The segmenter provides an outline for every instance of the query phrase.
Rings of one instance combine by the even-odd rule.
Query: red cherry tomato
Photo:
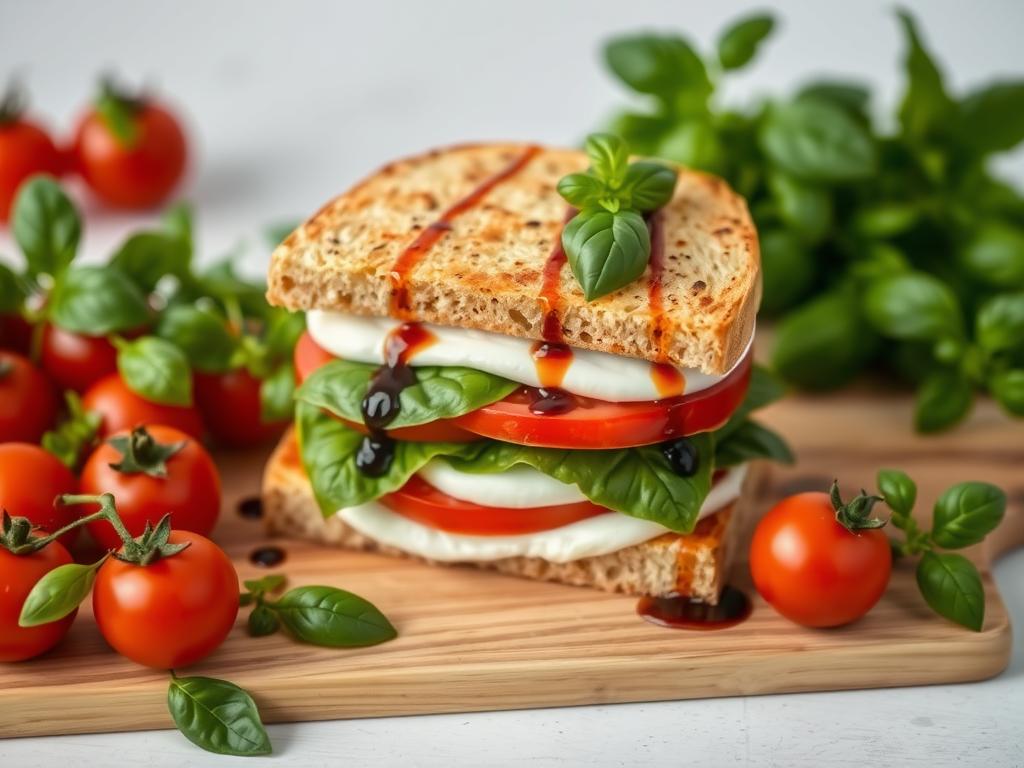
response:
[[[16,352],[26,356],[30,355],[33,330],[33,326],[19,314],[0,314],[0,349]]]
[[[38,442],[44,432],[53,426],[56,416],[58,404],[57,396],[50,381],[24,357],[11,352],[0,351],[0,442]]]
[[[59,175],[62,169],[61,155],[51,138],[40,126],[17,115],[6,115],[0,112],[0,223],[7,222],[18,189],[24,180],[35,174]]]
[[[127,563],[115,558],[108,559],[99,570],[93,589],[93,607],[96,623],[107,642],[120,654],[142,665],[160,669],[185,667],[206,657],[222,643],[232,628],[239,609],[239,587],[237,574],[228,556],[208,539],[196,533],[171,531],[170,543],[190,543],[188,547],[179,553],[144,566]]]
[[[162,424],[175,428],[197,439],[202,439],[203,425],[197,409],[193,406],[172,406],[149,402],[130,390],[117,373],[105,377],[93,385],[84,395],[82,401],[86,409],[100,413],[102,417],[101,435],[106,435],[144,425]]]
[[[86,461],[81,474],[81,493],[95,495],[111,492],[116,499],[119,516],[132,537],[140,535],[148,522],[155,526],[165,514],[170,513],[172,528],[207,535],[212,531],[220,511],[221,493],[219,475],[211,457],[199,443],[184,433],[170,427],[155,425],[147,428],[148,433],[160,446],[183,442],[185,446],[166,461],[166,476],[157,477],[141,472],[124,473],[111,466],[120,462],[124,455],[108,442],[97,448]],[[106,549],[117,549],[122,541],[108,521],[100,520],[89,524],[88,529],[95,540]],[[128,437],[128,433],[122,431],[114,437]]]
[[[887,536],[879,529],[863,529],[852,532],[837,521],[835,512],[827,493],[809,492],[795,495],[783,500],[767,513],[756,528],[750,548],[750,566],[755,586],[764,599],[783,616],[799,624],[812,627],[831,627],[849,623],[861,617],[879,600],[889,581],[891,570],[891,552]]]
[[[0,447],[0,508],[5,509],[13,516],[26,517],[35,525],[46,531],[52,532],[68,524],[79,516],[76,507],[54,507],[54,501],[58,495],[78,492],[78,482],[69,469],[52,455],[38,446],[25,443],[2,443]],[[60,542],[69,548],[77,536],[76,529],[62,535]]]
[[[185,137],[177,119],[165,108],[152,102],[145,102],[127,107],[133,138],[126,142],[114,134],[102,116],[95,110],[91,110],[80,120],[75,139],[75,157],[78,170],[96,195],[110,205],[128,208],[149,208],[163,201],[179,182],[185,169],[187,153]]]
[[[100,379],[117,371],[117,351],[106,337],[93,337],[65,330],[47,323],[43,331],[40,358],[41,366],[55,383],[62,389],[71,389],[82,393]]]
[[[262,443],[279,435],[287,424],[288,420],[266,423],[261,420],[260,381],[243,368],[221,374],[196,373],[195,378],[195,398],[205,425],[216,441],[227,446],[238,447]]]
[[[53,647],[64,637],[74,620],[77,610],[57,621],[32,627],[20,627],[18,621],[24,602],[34,585],[47,573],[55,568],[72,562],[72,558],[64,546],[55,541],[30,554],[15,555],[6,549],[0,547],[0,662],[12,662],[26,660],[42,654]]]

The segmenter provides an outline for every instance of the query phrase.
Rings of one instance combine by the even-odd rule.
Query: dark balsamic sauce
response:
[[[263,506],[261,498],[255,496],[243,499],[237,503],[237,511],[240,516],[247,519],[260,519],[263,515]]]
[[[561,415],[572,411],[577,407],[578,401],[572,394],[560,389],[553,389],[540,388],[531,390],[532,398],[529,407],[530,412],[536,415]]]
[[[257,549],[251,553],[249,558],[252,563],[259,566],[268,568],[276,566],[285,560],[286,554],[284,550],[276,546],[265,546]]]
[[[712,605],[686,597],[675,595],[663,597],[642,597],[637,604],[637,613],[647,621],[667,628],[699,630],[717,630],[731,627],[743,622],[750,616],[752,609],[751,601],[743,591],[727,585],[722,592],[717,605]]]
[[[562,245],[562,232],[561,229],[545,264],[542,274],[542,284],[538,297],[544,306],[541,333],[542,337],[545,341],[560,344],[564,339],[564,332],[560,315],[561,294],[560,289],[562,268],[568,260]],[[564,216],[562,229],[576,214],[577,209],[570,207]]]
[[[530,353],[534,361],[540,387],[531,389],[530,412],[536,415],[558,415],[570,412],[577,407],[578,401],[573,395],[560,388],[573,358],[573,351],[564,344],[546,341],[534,343]]]
[[[692,441],[686,438],[681,438],[660,444],[663,454],[675,473],[683,477],[691,477],[698,471],[700,464],[700,456]]]

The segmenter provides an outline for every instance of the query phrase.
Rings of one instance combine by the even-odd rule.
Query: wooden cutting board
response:
[[[278,540],[288,557],[279,569],[295,584],[321,583],[343,587],[370,599],[390,617],[401,635],[397,640],[368,649],[332,650],[298,644],[283,635],[257,639],[245,635],[244,612],[224,647],[188,673],[227,678],[250,690],[267,722],[520,708],[969,681],[997,675],[1009,661],[1011,634],[1007,613],[987,569],[1000,553],[1024,541],[1024,427],[1005,418],[989,403],[982,404],[967,425],[946,436],[922,438],[910,433],[910,403],[904,398],[865,391],[833,397],[789,399],[766,412],[764,418],[788,437],[800,456],[796,467],[772,470],[759,487],[759,514],[778,498],[801,489],[823,489],[838,474],[847,493],[873,485],[874,472],[883,465],[904,468],[921,484],[919,509],[926,513],[942,489],[961,479],[989,480],[1007,489],[1012,499],[1006,521],[984,544],[967,552],[984,569],[988,608],[982,633],[969,632],[932,614],[917,593],[911,564],[897,565],[889,592],[866,618],[850,627],[829,631],[803,629],[779,617],[755,595],[753,615],[743,624],[719,632],[664,630],[636,617],[634,599],[578,588],[531,582],[461,567],[440,568],[368,554],[341,552],[298,541]],[[67,639],[53,653],[31,662],[0,666],[0,737],[163,728],[171,726],[165,703],[167,675],[140,668],[108,651],[85,605]],[[222,455],[226,495],[223,517],[214,537],[229,550],[243,579],[266,573],[249,562],[248,555],[265,540],[258,522],[239,517],[236,502],[258,492],[263,453]],[[739,563],[732,583],[752,592],[744,563]]]

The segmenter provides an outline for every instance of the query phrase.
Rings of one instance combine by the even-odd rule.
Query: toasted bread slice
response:
[[[296,230],[273,253],[267,298],[273,304],[297,310],[324,309],[374,316],[395,316],[534,339],[545,338],[545,320],[558,322],[565,342],[573,346],[696,368],[710,374],[723,374],[737,362],[752,332],[760,294],[760,261],[757,237],[744,201],[717,177],[681,168],[674,197],[658,215],[662,247],[644,276],[616,292],[588,303],[567,264],[555,269],[546,289],[545,268],[558,246],[568,207],[555,188],[562,176],[588,167],[583,152],[512,144],[457,146],[394,162],[337,197]],[[433,243],[400,261],[417,238],[433,228]]]
[[[497,570],[507,574],[636,595],[663,595],[676,593],[715,604],[727,577],[744,503],[755,473],[750,472],[739,501],[700,521],[690,535],[667,533],[655,539],[608,554],[564,563],[553,563],[539,558],[519,557],[470,563],[478,567]],[[262,489],[265,525],[270,533],[298,536],[350,549],[376,551],[392,555],[406,555],[401,550],[380,544],[348,526],[337,516],[323,517],[301,464],[294,432],[288,431],[267,463]]]

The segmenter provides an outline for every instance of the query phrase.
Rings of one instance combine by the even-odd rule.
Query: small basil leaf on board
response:
[[[732,70],[742,68],[754,58],[760,45],[774,30],[774,18],[767,14],[759,14],[742,19],[725,30],[718,42],[718,58],[724,70]]]
[[[663,101],[685,106],[688,113],[705,110],[708,97],[713,89],[703,62],[690,44],[680,37],[671,35],[642,34],[617,37],[607,43],[604,50],[606,64],[613,74],[629,87],[640,93],[654,95]]]
[[[626,173],[628,162],[628,149],[625,143],[620,137],[606,133],[589,134],[585,142],[585,150],[591,164],[591,173],[614,190],[619,187]]]
[[[912,16],[904,10],[899,10],[898,15],[907,45],[905,64],[907,87],[899,109],[899,118],[905,135],[912,139],[919,139],[929,135],[945,124],[953,108],[953,103],[945,89],[942,75],[933,59],[923,44]]]
[[[94,583],[97,569],[102,562],[88,565],[72,563],[59,566],[46,574],[33,587],[24,601],[19,619],[19,626],[30,627],[57,621],[77,610],[78,606],[88,595]]]
[[[150,319],[150,311],[145,297],[132,281],[119,270],[108,266],[83,266],[69,269],[56,284],[50,298],[47,311],[54,323],[63,329],[86,335],[97,336],[134,329],[143,325]]]
[[[153,336],[144,336],[134,340],[122,342],[119,346],[117,361],[118,370],[128,388],[145,399],[157,403],[176,406],[188,406],[192,404],[192,379],[187,357],[177,346],[163,339]]]
[[[956,296],[947,285],[932,275],[919,272],[913,272],[883,278],[876,281],[870,286],[865,297],[865,313],[872,325],[885,336],[910,340],[935,339],[947,336],[960,337],[963,331],[961,310]]]
[[[996,486],[981,482],[967,482],[954,485],[945,491],[936,502],[933,513],[932,539],[939,546],[949,549],[958,549],[978,543],[989,533],[996,528],[1003,518],[1007,501],[1005,493]]]
[[[589,173],[572,173],[561,178],[558,183],[557,190],[562,197],[571,205],[580,208],[589,205],[596,205],[598,201],[608,193],[606,185],[595,176]]]
[[[260,382],[260,418],[263,423],[273,423],[290,419],[294,413],[295,373],[294,365],[289,361],[281,365],[266,378]]]
[[[1024,417],[1024,369],[1012,369],[993,374],[988,381],[988,387],[996,400],[1010,415]]]
[[[592,301],[627,285],[644,273],[650,256],[650,238],[647,226],[640,214],[623,209],[615,213],[602,210],[587,210],[579,213],[565,226],[562,235],[562,243],[570,266],[588,301]]]
[[[981,631],[984,619],[984,591],[980,576],[974,564],[962,555],[951,553],[937,553],[929,551],[923,554],[916,569],[916,579],[921,592],[929,606],[937,613],[950,620],[975,631]]]
[[[747,420],[723,439],[715,441],[715,468],[718,469],[736,466],[745,462],[760,459],[768,459],[782,463],[791,464],[795,461],[795,457],[786,442],[775,432],[753,421]]]
[[[981,155],[1013,149],[1024,139],[1024,80],[1013,80],[993,83],[971,93],[961,102],[958,129],[962,142]]]
[[[918,388],[915,400],[914,420],[916,429],[923,433],[933,433],[949,428],[964,418],[970,410],[974,397],[974,391],[971,382],[961,373],[954,369],[941,369],[926,377]]]
[[[19,310],[23,302],[25,294],[14,272],[6,264],[0,263],[0,314],[14,313]]]
[[[238,346],[237,340],[229,331],[225,319],[213,308],[184,304],[171,306],[161,313],[154,332],[157,336],[170,342],[181,349],[194,369],[211,374],[224,373],[231,369],[233,356]]]
[[[628,195],[629,207],[645,212],[659,209],[671,200],[677,180],[677,172],[662,163],[639,161],[629,165],[624,177],[621,194]]]
[[[388,620],[374,605],[362,598],[347,591],[325,586],[307,586],[293,589],[283,595],[273,606],[281,621],[290,633],[298,639],[311,644],[332,647],[354,647],[378,644],[397,637],[397,631]]]
[[[768,228],[760,236],[763,291],[761,310],[768,314],[776,314],[792,306],[807,294],[812,286],[818,269],[811,249],[797,233],[789,229]]]
[[[976,339],[983,349],[994,352],[1024,347],[1024,291],[1015,293],[996,295],[984,302],[978,310],[976,317]]]
[[[134,282],[143,293],[151,293],[159,281],[166,275],[181,277],[188,273],[191,252],[187,243],[179,237],[161,232],[140,232],[130,236],[120,247],[111,259],[110,264],[120,270]]]
[[[276,632],[280,626],[280,620],[275,611],[266,605],[257,604],[249,615],[247,622],[247,629],[250,636],[257,637],[267,636]]]
[[[917,490],[915,482],[903,471],[890,469],[883,469],[878,472],[877,479],[878,487],[887,505],[897,514],[903,516],[910,515],[916,502]]]
[[[172,678],[168,690],[168,709],[178,729],[193,743],[207,751],[219,754],[242,756],[266,755],[271,753],[272,747],[256,706],[249,694],[240,687],[229,682],[212,678],[196,677]]]
[[[58,276],[70,264],[76,253],[81,234],[81,220],[78,212],[57,181],[47,176],[33,176],[21,185],[12,208],[11,222],[12,234],[26,258],[29,273],[34,276],[42,273]]]
[[[988,221],[979,226],[971,235],[963,247],[959,255],[960,264],[972,275],[983,282],[992,286],[1003,288],[1024,288],[1024,231],[1017,227],[1001,221]]]

